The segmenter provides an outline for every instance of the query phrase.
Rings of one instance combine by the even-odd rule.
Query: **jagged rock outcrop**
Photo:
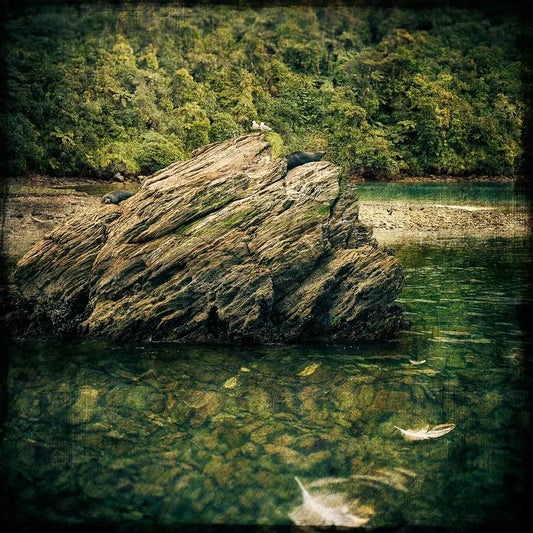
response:
[[[327,161],[309,163],[287,171],[285,158],[274,159],[264,134],[254,133],[222,143],[216,143],[197,150],[191,160],[177,162],[147,178],[137,194],[118,205],[102,205],[88,216],[79,216],[38,242],[19,263],[14,280],[28,312],[29,332],[104,335],[117,338],[217,342],[253,342],[350,341],[380,338],[394,334],[404,323],[400,308],[393,303],[403,284],[402,268],[390,250],[380,249],[367,228],[359,222],[355,185],[339,182],[339,169]]]

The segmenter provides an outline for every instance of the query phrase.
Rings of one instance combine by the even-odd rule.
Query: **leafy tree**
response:
[[[252,119],[266,121],[281,138],[283,151],[326,149],[326,157],[347,170],[390,179],[403,173],[502,174],[511,175],[519,169],[522,153],[521,137],[525,91],[516,40],[517,20],[506,16],[488,17],[475,10],[432,9],[422,10],[299,6],[233,9],[227,6],[184,7],[143,4],[102,8],[87,4],[76,6],[45,6],[28,10],[7,22],[6,60],[8,93],[1,126],[10,154],[10,173],[88,174],[105,177],[119,171],[126,174],[150,173],[175,160],[187,158],[197,146],[249,131]]]
[[[237,134],[241,133],[241,130],[230,113],[218,113],[214,115],[209,135],[211,141],[215,142],[224,141],[229,139]]]

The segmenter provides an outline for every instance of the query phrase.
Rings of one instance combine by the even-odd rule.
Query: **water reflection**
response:
[[[455,182],[413,183],[377,183],[367,182],[358,184],[358,195],[360,200],[367,201],[378,200],[392,201],[421,202],[451,204],[486,205],[498,205],[510,207],[518,207],[527,205],[528,201],[525,188],[513,182],[504,183],[488,182]]]
[[[68,344],[22,339],[14,345],[9,383],[10,403],[3,454],[10,495],[9,507],[13,519],[92,520],[118,521],[146,519],[166,523],[287,523],[301,512],[302,493],[295,480],[296,476],[314,498],[319,493],[322,502],[358,500],[355,514],[374,527],[401,524],[460,525],[483,522],[495,518],[511,522],[517,514],[524,483],[521,462],[525,453],[523,437],[528,423],[521,372],[521,336],[516,309],[527,278],[527,248],[524,240],[462,241],[423,247],[400,247],[396,251],[408,274],[402,303],[414,327],[395,341],[348,347],[208,347],[153,344],[142,346],[116,346],[99,340]],[[455,423],[453,432],[431,441],[406,442],[395,427],[408,428]]]

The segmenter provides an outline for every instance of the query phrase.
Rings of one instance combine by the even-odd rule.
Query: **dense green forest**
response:
[[[7,22],[7,47],[5,55],[9,96],[0,123],[8,143],[10,174],[37,173],[109,177],[118,171],[126,175],[147,174],[189,155],[195,147],[250,131],[252,119],[268,123],[276,132],[282,152],[325,149],[329,158],[351,173],[363,170],[377,177],[395,177],[401,174],[511,175],[517,172],[521,156],[521,126],[524,111],[517,20],[505,16],[489,18],[474,10],[435,9],[421,10],[289,7],[236,9],[227,6],[190,8],[146,4],[103,8],[102,4],[33,8]]]

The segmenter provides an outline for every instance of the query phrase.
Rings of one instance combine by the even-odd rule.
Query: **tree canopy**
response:
[[[284,153],[296,150],[326,150],[328,159],[341,165],[348,173],[365,170],[366,174],[384,177],[429,173],[511,175],[517,172],[522,151],[521,134],[524,109],[516,20],[511,17],[487,17],[475,10],[441,8],[424,10],[290,7],[236,8],[225,6],[182,7],[144,4],[120,6],[84,5],[32,8],[8,22],[6,54],[8,97],[0,124],[8,144],[10,173],[110,176],[119,171],[127,175],[152,172],[177,160],[187,158],[196,147],[249,131],[253,119],[267,122],[282,139]]]

